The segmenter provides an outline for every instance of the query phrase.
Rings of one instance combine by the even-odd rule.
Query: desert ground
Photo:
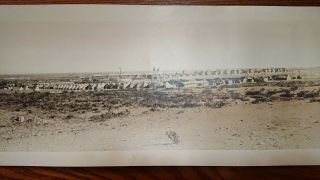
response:
[[[296,81],[292,82],[278,82],[246,84],[213,88],[178,89],[164,89],[136,91],[132,90],[112,90],[100,92],[70,92],[66,91],[59,93],[42,92],[22,93],[0,93],[0,151],[96,151],[119,150],[160,150],[173,149],[196,150],[221,149],[287,149],[320,148],[320,81]]]

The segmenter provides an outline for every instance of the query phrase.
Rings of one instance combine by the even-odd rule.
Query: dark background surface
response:
[[[256,180],[271,179],[277,179],[281,180],[290,179],[320,179],[320,166],[303,166],[299,167],[295,166],[289,167],[282,166],[284,167],[111,167],[77,168],[63,168],[59,167],[55,168],[37,167],[0,167],[0,179],[75,179],[162,179],[166,180],[175,179],[185,179],[189,180],[200,179],[252,179]]]
[[[280,167],[89,167],[85,168],[47,167],[0,167],[0,179],[280,179],[320,179],[320,166],[282,166]],[[0,0],[0,5],[3,4],[86,4],[84,3],[97,4],[103,3],[112,4],[141,4],[164,5],[263,5],[300,6],[320,6],[320,0]]]

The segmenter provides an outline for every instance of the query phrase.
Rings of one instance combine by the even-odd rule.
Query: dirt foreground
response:
[[[77,120],[69,119],[55,119],[47,122],[39,120],[29,123],[25,121],[13,127],[2,125],[0,129],[1,136],[0,143],[0,151],[96,151],[119,150],[159,150],[172,149],[195,150],[224,149],[275,149],[320,148],[320,103],[316,102],[312,103],[307,101],[290,101],[288,102],[274,102],[259,104],[239,104],[216,109],[208,108],[166,108],[150,111],[146,108],[135,108],[131,107],[131,112],[130,116],[118,117],[99,122],[95,121],[88,121],[85,116],[80,116]],[[14,113],[7,110],[0,110],[0,116],[3,118]],[[17,115],[23,112],[13,112]]]

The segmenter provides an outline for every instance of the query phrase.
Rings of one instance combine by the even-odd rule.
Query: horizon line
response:
[[[256,67],[236,68],[224,68],[204,69],[191,69],[163,70],[159,70],[159,72],[170,72],[195,71],[204,71],[223,70],[228,70],[247,69],[270,69],[277,68],[296,69],[305,69],[320,68],[320,66],[309,66],[291,67],[287,67],[281,66],[283,67]],[[84,74],[103,73],[101,74],[110,73],[119,73],[120,75],[120,71],[103,71],[105,72],[99,71],[83,71],[79,72],[50,72],[44,73],[46,72],[25,73],[11,73],[0,74],[0,76],[14,76],[33,75],[44,75],[63,74]],[[152,70],[137,70],[127,71],[121,70],[121,73],[128,73],[139,72],[151,73],[154,71]]]

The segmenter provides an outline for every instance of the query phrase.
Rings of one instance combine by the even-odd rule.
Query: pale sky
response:
[[[145,71],[157,66],[161,70],[177,70],[256,67],[309,67],[320,66],[320,7],[250,7],[160,6],[126,6],[104,5],[51,5],[49,6],[0,6],[0,74],[43,73],[90,72],[99,72],[118,71],[120,66],[124,71]]]

